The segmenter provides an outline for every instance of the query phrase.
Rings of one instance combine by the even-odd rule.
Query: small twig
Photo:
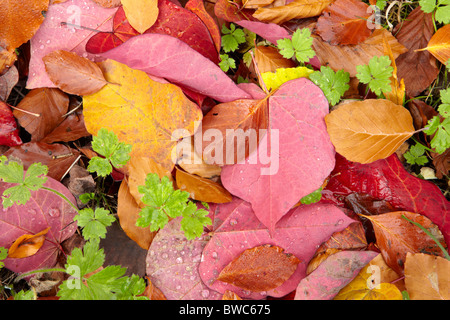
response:
[[[23,109],[12,106],[10,106],[12,109],[17,110],[22,112],[36,117],[40,117],[42,115],[35,113],[31,112]]]

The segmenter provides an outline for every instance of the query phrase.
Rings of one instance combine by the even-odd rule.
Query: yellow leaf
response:
[[[405,266],[405,285],[411,300],[450,300],[450,261],[438,256],[424,254],[422,253],[408,253],[406,257]]]
[[[426,48],[418,50],[417,51],[427,50],[437,59],[445,65],[450,58],[450,24],[444,26],[437,30],[437,32],[433,35],[428,44]]]
[[[410,138],[415,131],[412,118],[408,110],[388,100],[382,99],[368,99],[368,100],[352,102],[338,105],[337,108],[325,116],[325,120],[330,138],[338,153],[350,161],[362,163],[370,163],[377,160],[386,158],[396,151],[404,141]]]
[[[386,283],[397,279],[398,275],[384,263],[381,255],[378,255],[367,265],[362,269],[356,277],[335,296],[334,300],[402,300],[402,293],[394,284]]]
[[[397,68],[392,50],[387,38],[386,34],[383,33],[383,39],[384,53],[389,56],[391,61],[391,65],[394,69],[391,78],[390,76],[392,90],[389,92],[383,92],[384,96],[389,100],[393,102],[398,105],[403,105],[405,94],[405,86],[403,78],[401,79],[399,84],[397,73]]]
[[[305,67],[297,67],[295,68],[278,68],[275,73],[271,72],[265,72],[261,74],[263,80],[268,90],[275,90],[279,88],[282,84],[290,80],[304,77],[307,78],[314,71],[310,69]]]
[[[33,255],[37,253],[44,243],[45,239],[45,234],[49,231],[50,227],[49,227],[34,235],[30,234],[25,234],[16,239],[9,249],[8,252],[8,258],[25,258]]]
[[[252,15],[260,21],[278,24],[294,19],[306,18],[320,15],[324,9],[335,0],[295,0],[287,5],[277,7],[269,8],[260,8]]]
[[[86,128],[90,134],[96,135],[98,130],[103,127],[114,132],[120,141],[133,145],[130,157],[149,157],[169,171],[173,169],[174,163],[171,156],[172,151],[179,139],[193,135],[202,120],[202,113],[199,107],[185,96],[180,88],[176,85],[159,83],[150,79],[145,72],[132,69],[111,59],[98,63],[108,83],[100,90],[94,94],[83,97],[83,111]]]
[[[142,34],[153,25],[156,21],[158,17],[159,12],[158,5],[158,0],[121,0],[125,14],[128,20],[132,27]]]

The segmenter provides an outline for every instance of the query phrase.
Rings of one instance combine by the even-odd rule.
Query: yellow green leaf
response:
[[[275,73],[271,72],[265,72],[261,74],[263,80],[268,90],[275,90],[279,88],[282,84],[290,80],[304,77],[307,78],[314,71],[310,69],[305,67],[297,67],[295,68],[278,68]]]

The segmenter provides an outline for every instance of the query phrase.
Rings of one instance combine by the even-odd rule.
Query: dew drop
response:
[[[164,253],[160,256],[164,259],[167,259],[168,258],[168,254],[166,253]]]
[[[214,259],[217,259],[218,255],[217,252],[212,252],[212,254],[211,254]]]
[[[50,44],[51,40],[47,40],[46,43],[49,44]]]
[[[230,219],[229,224],[232,226],[237,224],[237,220],[235,219]]]
[[[181,288],[181,285],[177,285],[176,288],[178,290],[182,289]]]
[[[203,298],[207,298],[208,297],[210,293],[209,290],[205,290],[207,289],[201,291],[201,295]]]
[[[181,264],[183,261],[184,260],[180,257],[178,257],[177,259],[176,257],[176,262],[177,264]]]
[[[30,209],[29,208],[28,213],[32,215],[36,215],[37,211],[34,209]]]
[[[56,208],[53,208],[49,210],[48,213],[51,217],[59,217],[60,215],[60,210]]]
[[[344,219],[340,219],[338,220],[336,225],[342,225],[344,221],[342,220]]]
[[[44,45],[40,45],[40,47],[39,47],[41,50],[44,49]]]

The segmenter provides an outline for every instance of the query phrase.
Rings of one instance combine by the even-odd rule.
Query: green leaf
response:
[[[419,165],[423,165],[428,162],[428,158],[424,155],[425,149],[425,148],[422,144],[418,143],[415,145],[411,146],[408,152],[404,153],[404,156],[407,162],[412,165],[416,164]]]
[[[230,69],[232,69],[236,68],[235,61],[234,59],[228,56],[228,54],[220,54],[220,57],[221,61],[219,62],[219,66],[222,70],[222,71],[226,72]]]
[[[307,195],[300,199],[300,202],[303,204],[311,204],[320,201],[322,194],[322,187],[320,187],[320,188]]]
[[[434,11],[436,7],[436,0],[419,0],[419,4],[421,8],[422,11],[426,13],[430,13]]]
[[[134,274],[130,277],[127,277],[119,290],[116,295],[118,300],[148,300],[148,297],[144,296],[139,296],[144,292],[146,285],[144,280],[138,276]]]
[[[23,165],[13,161],[9,161],[5,156],[0,156],[0,178],[5,182],[19,184],[5,190],[3,193],[3,206],[6,208],[16,204],[25,204],[30,199],[31,195],[30,189],[32,191],[39,190],[48,179],[45,175],[48,171],[48,168],[40,163],[33,163],[28,169],[25,175]]]
[[[422,10],[426,13],[431,13],[435,11],[435,15],[434,16],[435,20],[441,23],[445,24],[449,24],[450,22],[450,1],[448,0],[419,0],[419,4],[420,4]]]
[[[32,290],[28,290],[26,291],[22,290],[18,292],[13,294],[14,301],[19,300],[36,300],[36,295]]]
[[[388,56],[383,56],[379,57],[375,56],[370,60],[368,65],[362,65],[356,66],[357,72],[356,77],[363,83],[368,84],[370,90],[372,90],[376,95],[380,96],[384,92],[390,92],[392,89],[390,85],[390,78],[393,72],[393,68],[391,65],[391,61]]]
[[[431,147],[438,153],[441,154],[446,151],[446,149],[450,147],[450,118],[445,118],[441,124],[439,116],[435,116],[429,120],[426,129],[423,131],[428,135],[434,134],[434,136],[430,143]]]
[[[224,52],[228,53],[229,52],[233,52],[237,50],[239,46],[239,44],[247,42],[246,41],[246,36],[243,30],[239,28],[236,29],[235,25],[232,22],[230,25],[230,29],[228,29],[225,25],[222,25],[222,39],[221,44],[223,48]]]
[[[87,169],[90,172],[95,172],[100,176],[105,177],[109,175],[112,171],[112,167],[109,160],[107,159],[95,156],[90,159]]]
[[[95,193],[84,193],[79,196],[80,201],[84,204],[90,203],[88,202],[95,199]]]
[[[349,84],[348,84],[350,80],[349,73],[342,70],[339,70],[336,72],[328,66],[321,66],[320,71],[315,71],[309,76],[310,80],[314,82],[318,86],[319,86],[325,95],[331,106],[336,105],[344,94],[349,88]]]
[[[4,263],[1,261],[7,258],[8,253],[8,249],[4,248],[5,247],[0,247],[0,269],[4,267]]]
[[[184,231],[185,235],[188,240],[192,240],[196,238],[201,236],[204,230],[204,226],[212,224],[211,218],[207,217],[208,213],[209,212],[203,209],[197,210],[197,206],[194,203],[190,202],[183,212],[182,215],[183,217],[181,221],[181,230]]]
[[[316,55],[312,47],[313,39],[311,36],[311,31],[307,28],[302,29],[297,29],[293,34],[292,39],[281,39],[277,41],[277,46],[281,55],[285,58],[290,59],[295,55],[296,59],[301,63],[307,62]]]
[[[101,208],[96,208],[94,213],[94,210],[90,208],[87,208],[80,210],[78,214],[74,217],[74,221],[78,221],[78,226],[83,228],[82,232],[83,236],[86,240],[93,239],[101,238],[105,238],[106,234],[106,227],[109,226],[116,220],[114,216],[112,216],[108,210]]]
[[[438,111],[442,117],[446,118],[450,117],[450,88],[448,88],[448,89],[440,91],[441,101],[442,104],[438,107]]]

